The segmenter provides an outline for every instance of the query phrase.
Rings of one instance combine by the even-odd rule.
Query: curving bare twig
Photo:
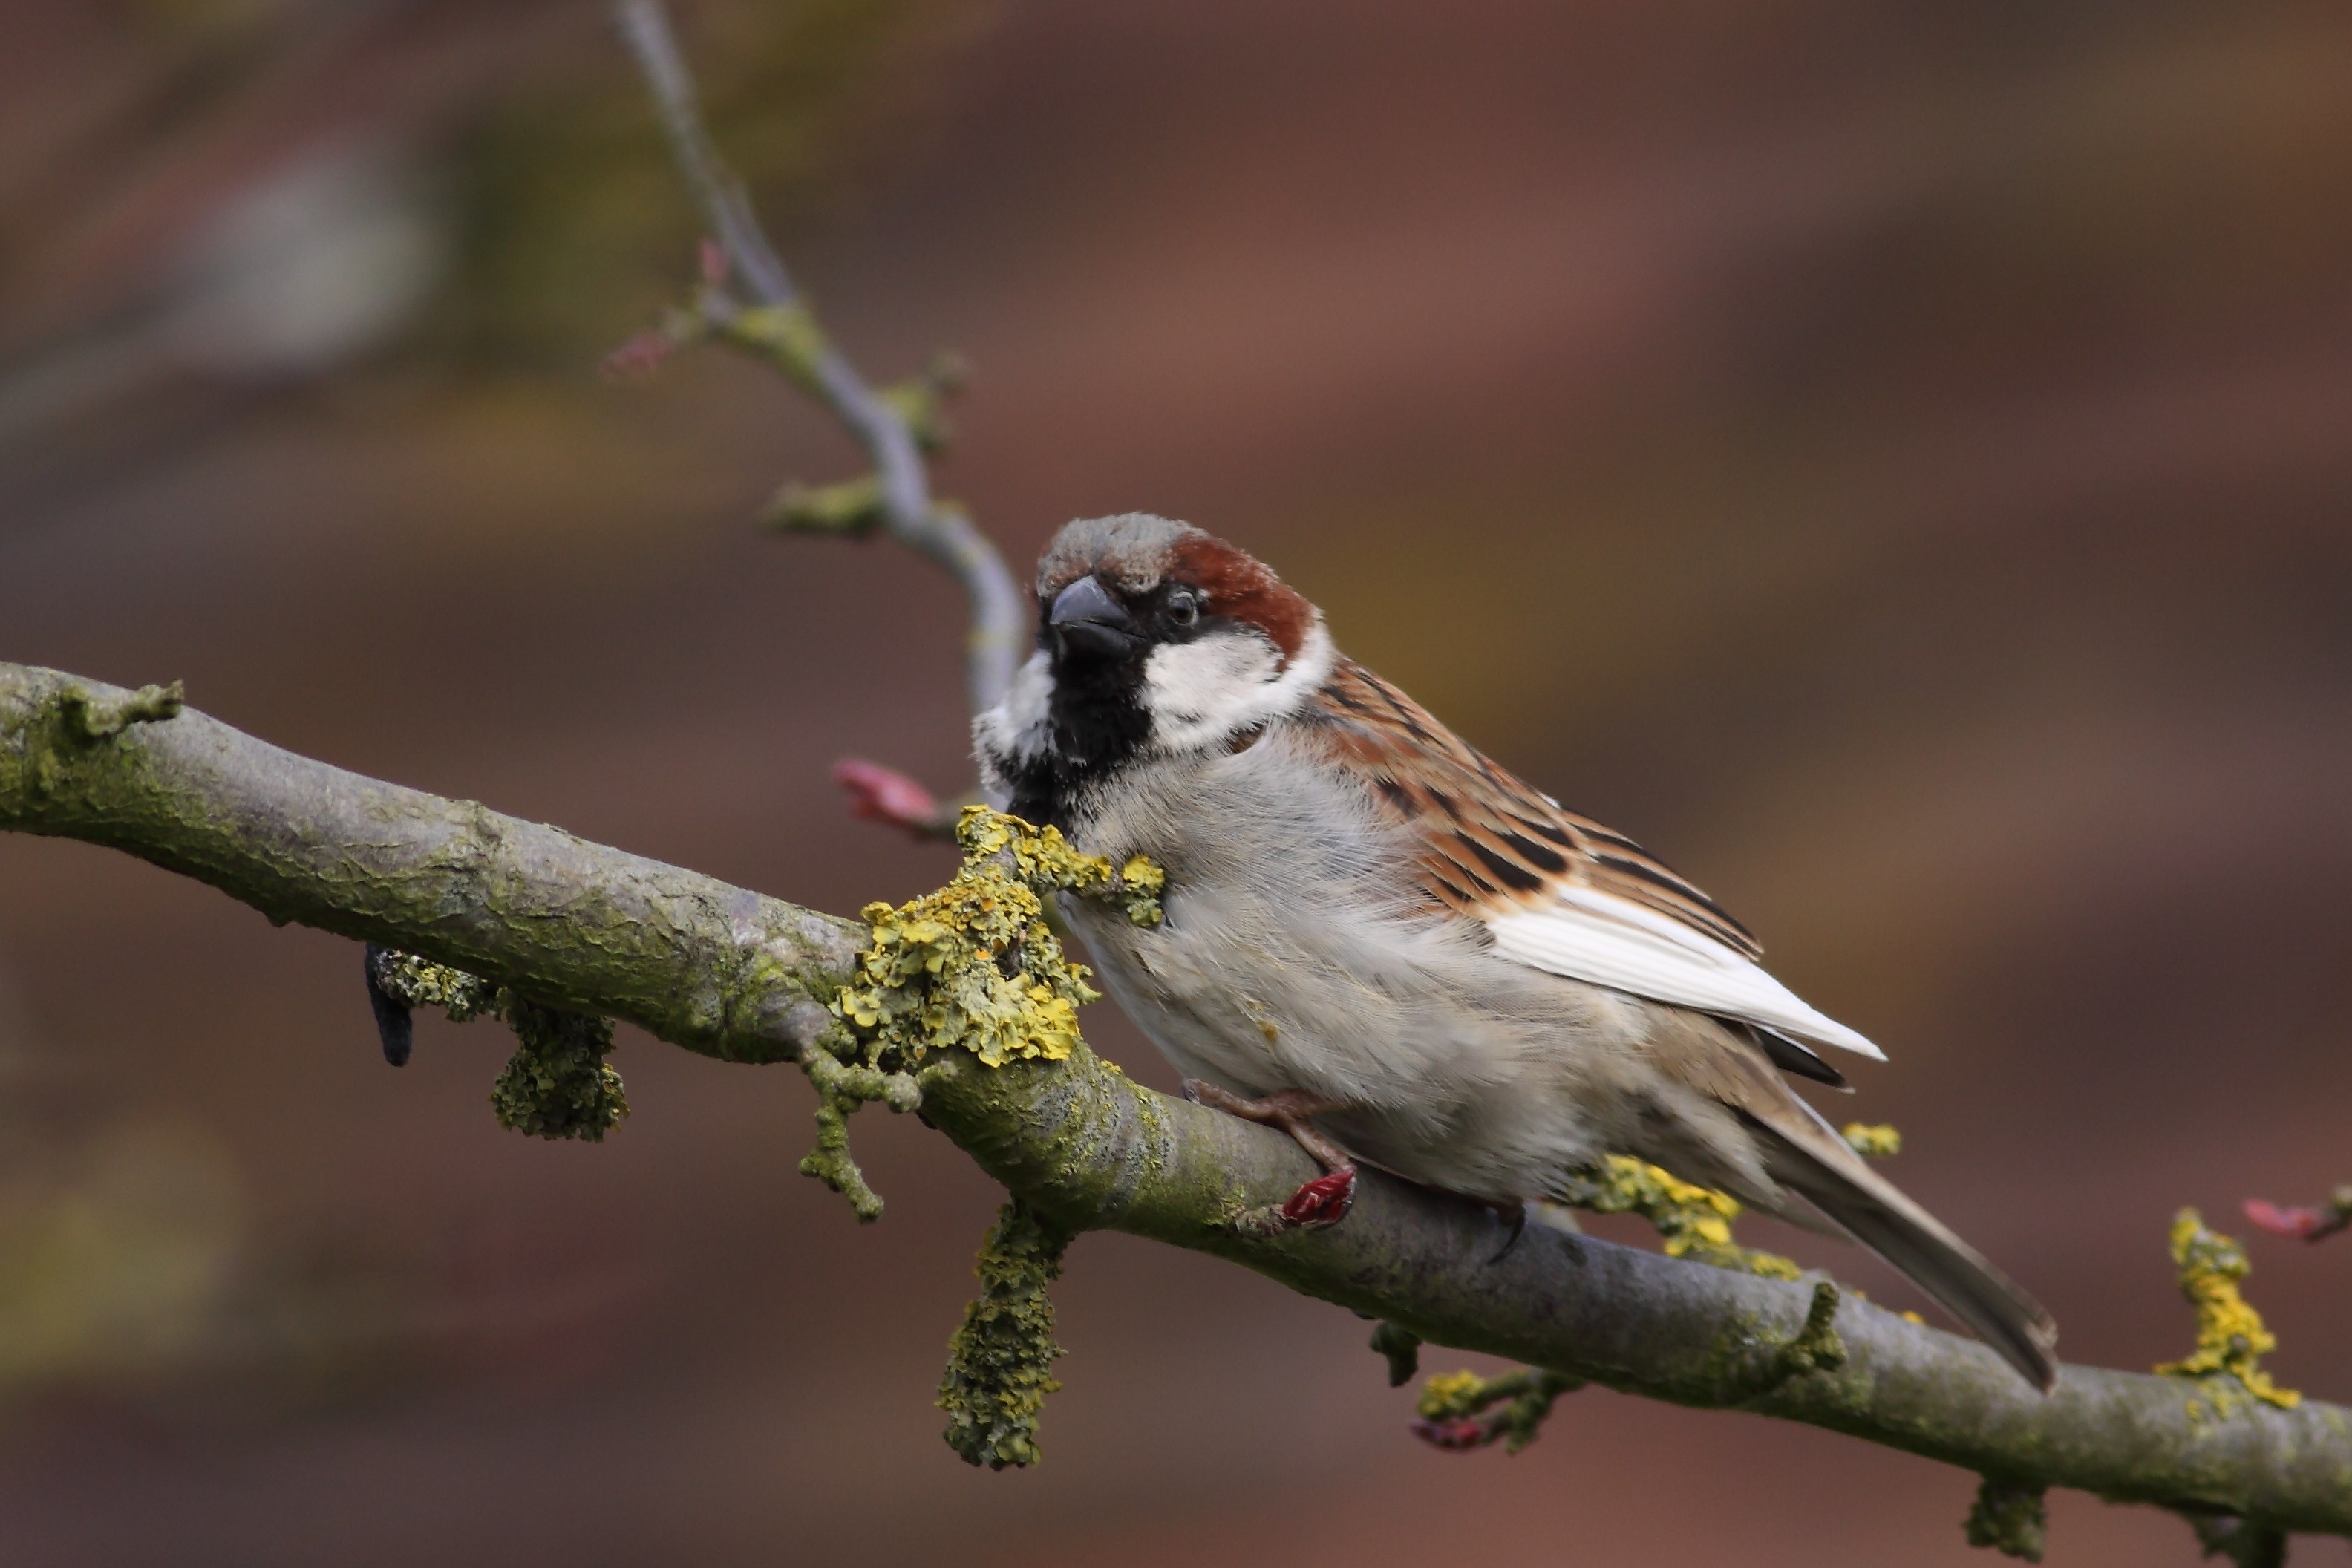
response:
[[[1064,1061],[1012,1062],[992,1070],[956,1053],[922,1070],[924,1114],[1058,1233],[1114,1228],[1229,1258],[1298,1290],[1398,1324],[1402,1336],[1501,1355],[1574,1379],[1689,1405],[1735,1408],[1805,1422],[1971,1468],[2017,1491],[2061,1485],[2205,1517],[2234,1515],[2247,1539],[2273,1542],[2287,1531],[2352,1535],[2352,1411],[2308,1398],[2291,1409],[2248,1397],[2225,1374],[2192,1380],[2067,1365],[2055,1393],[2039,1397],[1983,1346],[1808,1285],[1699,1265],[1537,1226],[1498,1258],[1503,1223],[1484,1208],[1368,1171],[1344,1225],[1268,1235],[1231,1222],[1292,1192],[1314,1169],[1288,1137],[1143,1089],[1079,1047]],[[48,671],[0,664],[0,829],[86,839],[195,877],[268,913],[460,966],[546,1005],[624,1017],[665,1039],[724,1059],[770,1063],[801,1055],[832,1026],[824,1002],[853,975],[867,928],[488,811],[356,775],[278,750],[192,710]],[[1810,1333],[1842,1354],[1797,1353]],[[122,714],[122,726],[89,726],[89,713]]]
[[[792,323],[790,348],[795,377],[835,415],[866,450],[874,467],[880,520],[892,536],[941,566],[961,584],[970,602],[971,623],[967,647],[967,695],[974,714],[996,704],[1025,652],[1028,616],[1024,595],[996,548],[961,509],[935,501],[917,430],[817,327],[805,301],[752,212],[745,188],[728,167],[704,126],[694,81],[682,58],[663,0],[614,0],[613,16],[648,84],[676,161],[727,263],[727,270],[772,321]],[[748,326],[745,308],[715,279],[699,299],[714,327]]]

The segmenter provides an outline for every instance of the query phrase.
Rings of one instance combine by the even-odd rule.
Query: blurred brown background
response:
[[[1892,1049],[1831,1112],[1897,1121],[1911,1138],[1895,1176],[2048,1300],[2073,1358],[2141,1367],[2189,1342],[2162,1244],[2174,1206],[2311,1197],[2352,1174],[2352,15],[2340,5],[1748,5],[711,0],[682,16],[719,130],[838,335],[882,376],[952,345],[977,367],[943,480],[1023,563],[1071,515],[1152,508],[1240,539],[1326,606],[1341,641],[1545,787],[1657,847],[1760,931],[1783,977]],[[890,1214],[869,1231],[793,1168],[810,1138],[803,1083],[624,1039],[634,1119],[601,1148],[503,1134],[483,1103],[506,1045],[490,1028],[428,1025],[404,1073],[377,1059],[353,949],[94,848],[0,837],[0,1555],[12,1564],[1589,1563],[1959,1563],[1971,1477],[1820,1433],[1580,1393],[1519,1458],[1423,1450],[1356,1320],[1221,1265],[1112,1237],[1081,1241],[1058,1297],[1068,1354],[1034,1474],[970,1472],[938,1441],[932,1387],[995,1192],[940,1139],[872,1113],[855,1131]],[[936,885],[949,859],[843,817],[825,764],[865,753],[952,789],[964,778],[956,594],[891,548],[759,537],[748,519],[776,481],[854,472],[847,444],[780,383],[710,352],[620,386],[594,366],[687,281],[697,230],[592,0],[15,0],[0,13],[0,655],[131,683],[180,678],[207,710],[294,748],[841,910]],[[2352,1241],[2315,1248],[2252,1242],[2283,1382],[2352,1396]],[[2054,1498],[2054,1563],[2192,1563],[2178,1520]],[[1089,1033],[1152,1082],[1168,1074],[1107,1007]],[[1908,1303],[1886,1270],[1843,1254],[1851,1279]]]

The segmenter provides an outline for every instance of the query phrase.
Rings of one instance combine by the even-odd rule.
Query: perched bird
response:
[[[1243,550],[1187,524],[1136,514],[1070,522],[1050,544],[1038,569],[1039,645],[1003,701],[975,722],[982,767],[1015,813],[1118,863],[1140,852],[1166,870],[1162,924],[1145,930],[1094,902],[1066,905],[1113,995],[1207,1104],[1286,1128],[1344,1185],[1354,1159],[1505,1208],[1562,1193],[1571,1173],[1611,1154],[1634,1155],[1781,1217],[1848,1234],[1906,1274],[2042,1389],[2053,1384],[2055,1326],[2042,1307],[1863,1162],[1780,1075],[1843,1085],[1823,1047],[1882,1058],[1872,1042],[1807,1005],[1760,968],[1756,940],[1710,899],[1629,839],[1574,814],[1480,754],[1393,686],[1337,651],[1316,608]]]

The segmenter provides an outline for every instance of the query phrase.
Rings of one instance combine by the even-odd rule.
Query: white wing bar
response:
[[[1882,1060],[1885,1054],[1869,1039],[1807,1005],[1755,963],[1689,927],[1628,900],[1587,887],[1562,888],[1557,904],[1491,916],[1486,921],[1502,954],[1544,971],[1778,1030],[1812,1045],[1832,1047]]]

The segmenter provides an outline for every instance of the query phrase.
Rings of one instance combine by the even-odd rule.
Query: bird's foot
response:
[[[1286,1090],[1258,1099],[1250,1099],[1201,1079],[1186,1079],[1181,1088],[1187,1100],[1243,1119],[1278,1128],[1289,1134],[1327,1173],[1301,1184],[1286,1202],[1262,1217],[1253,1228],[1274,1230],[1325,1227],[1340,1222],[1351,1207],[1356,1185],[1356,1167],[1347,1152],[1312,1125],[1312,1116],[1339,1108],[1339,1103],[1301,1090]]]

